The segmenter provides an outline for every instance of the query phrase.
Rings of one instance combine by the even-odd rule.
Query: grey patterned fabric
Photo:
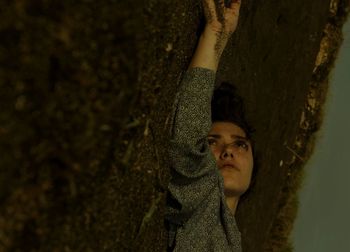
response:
[[[168,147],[171,170],[171,178],[168,188],[169,192],[168,196],[166,218],[169,228],[169,251],[189,251],[194,252],[198,251],[241,252],[241,235],[237,227],[235,219],[226,204],[223,187],[223,179],[216,165],[216,161],[209,148],[207,136],[211,126],[211,101],[215,80],[215,74],[212,70],[201,68],[194,68],[187,71],[182,81],[174,106],[172,136]]]

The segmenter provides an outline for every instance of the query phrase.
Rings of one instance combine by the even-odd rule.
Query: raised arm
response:
[[[206,137],[211,125],[211,115],[210,111],[211,99],[215,81],[215,76],[221,55],[230,37],[236,29],[239,15],[240,5],[240,0],[232,0],[229,7],[225,7],[224,0],[202,0],[206,21],[205,29],[203,31],[187,72],[182,81],[176,106],[176,110],[174,126],[173,139],[182,143],[185,139],[186,144],[192,145],[197,144],[196,147],[201,148],[199,141]]]
[[[188,70],[183,78],[174,107],[174,114],[173,129],[169,149],[169,158],[171,169],[172,177],[168,187],[171,196],[171,200],[168,204],[168,219],[174,223],[184,223],[215,188],[218,184],[218,172],[216,166],[216,162],[210,151],[207,140],[207,135],[211,127],[211,100],[214,88],[215,76],[220,57],[230,36],[236,28],[240,2],[236,1],[231,4],[229,8],[225,7],[221,1],[219,6],[215,8],[214,0],[203,0],[204,9],[207,22]]]
[[[224,0],[202,0],[206,21],[206,25],[204,30],[202,33],[194,55],[189,67],[192,68],[198,67],[210,69],[216,72],[221,55],[230,37],[236,29],[238,21],[241,0],[234,0],[230,1],[229,7],[225,7]]]

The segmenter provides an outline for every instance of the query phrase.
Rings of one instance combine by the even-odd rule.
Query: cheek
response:
[[[219,149],[212,146],[210,148],[212,153],[213,153],[214,156],[216,161],[219,160],[220,154],[220,150]]]
[[[251,177],[253,170],[254,164],[254,160],[252,155],[251,155],[247,158],[246,163],[247,172],[248,172],[250,177]]]
[[[240,160],[241,165],[244,171],[246,171],[246,173],[251,175],[252,171],[253,171],[253,167],[254,163],[252,154],[251,153],[249,154],[241,157]]]

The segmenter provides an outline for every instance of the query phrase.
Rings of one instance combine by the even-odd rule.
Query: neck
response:
[[[231,211],[233,214],[233,215],[235,214],[239,199],[239,197],[226,197],[226,203],[228,207]]]

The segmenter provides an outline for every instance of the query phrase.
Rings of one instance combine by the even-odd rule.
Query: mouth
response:
[[[231,169],[237,169],[234,165],[230,164],[225,164],[221,166],[220,169],[228,168]]]

